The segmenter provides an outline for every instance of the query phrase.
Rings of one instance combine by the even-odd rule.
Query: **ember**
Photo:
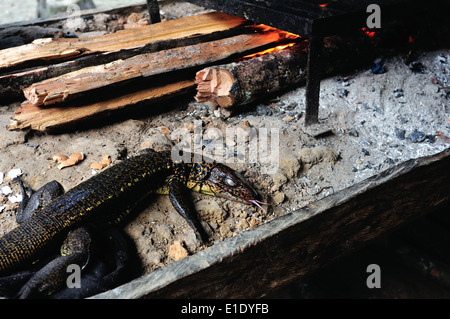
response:
[[[365,27],[364,26],[361,30],[370,38],[373,38],[376,34],[376,32],[374,31],[372,31]]]
[[[262,24],[257,25],[251,26],[255,31],[256,32],[273,32],[277,31],[280,35],[280,38],[291,39],[297,39],[301,38],[301,36],[296,34],[285,31]]]
[[[268,54],[280,51],[293,46],[300,41],[301,41],[302,37],[296,34],[281,30],[262,24],[258,24],[260,25],[252,26],[256,32],[278,32],[280,35],[280,39],[292,40],[296,40],[296,42],[293,42],[276,46],[276,47],[269,48],[262,51],[247,55],[238,59],[237,61],[245,61],[254,58],[262,56]]]
[[[294,46],[297,43],[288,43],[290,44],[275,46],[277,47],[267,49],[263,51],[248,55],[237,60],[239,61],[243,61],[250,60],[250,59],[262,56],[283,50],[290,47]]]

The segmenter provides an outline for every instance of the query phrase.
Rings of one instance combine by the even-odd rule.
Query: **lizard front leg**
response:
[[[169,198],[173,206],[178,213],[185,219],[188,224],[194,231],[198,239],[204,244],[207,242],[208,236],[205,231],[196,212],[192,202],[187,201],[188,191],[186,184],[185,175],[182,168],[178,168],[181,170],[174,173],[174,175],[169,177],[168,182],[168,192]]]

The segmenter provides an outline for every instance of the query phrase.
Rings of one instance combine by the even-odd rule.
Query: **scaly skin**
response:
[[[193,219],[192,213],[179,195],[183,186],[203,193],[218,196],[222,196],[237,200],[242,200],[258,205],[258,194],[238,175],[226,166],[214,163],[174,163],[171,159],[171,152],[157,152],[150,150],[146,153],[121,162],[86,180],[51,202],[40,211],[11,231],[0,238],[0,276],[10,272],[37,259],[49,247],[62,242],[69,231],[85,225],[92,226],[99,226],[117,223],[130,213],[137,203],[151,193],[168,193],[174,206],[178,211],[198,233],[199,224]]]

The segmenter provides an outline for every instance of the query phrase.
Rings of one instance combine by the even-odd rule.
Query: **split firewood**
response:
[[[248,104],[260,98],[281,90],[299,82],[305,80],[305,72],[307,56],[305,44],[301,43],[279,50],[275,52],[250,59],[245,61],[205,68],[196,74],[197,92],[195,98],[198,102],[207,103],[211,108],[215,109],[220,108],[223,117],[228,117],[232,114],[232,110],[240,106]]]
[[[111,165],[111,157],[108,155],[104,155],[101,162],[95,162],[90,165],[90,167],[91,169],[100,170],[109,165],[110,163]]]
[[[63,107],[53,107],[43,108],[35,106],[28,102],[23,103],[15,113],[8,126],[8,130],[23,130],[30,129],[43,132],[48,132],[71,127],[82,122],[97,119],[125,109],[132,111],[141,107],[151,107],[162,100],[193,91],[195,84],[194,80],[185,80],[177,82],[149,88],[143,89],[125,94],[120,96],[114,96],[99,102],[82,105],[66,105]]]
[[[147,78],[165,73],[200,67],[204,65],[223,60],[237,54],[246,52],[272,44],[278,43],[284,39],[285,34],[277,31],[269,31],[271,32],[243,34],[210,42],[200,43],[192,46],[176,48],[145,54],[138,55],[127,59],[114,61],[106,64],[89,67],[36,83],[23,90],[25,97],[34,105],[48,105],[59,103],[91,93],[98,89],[120,84],[138,78]]]
[[[10,49],[11,56],[7,55],[5,50],[0,51],[0,56],[5,57],[6,61],[0,60],[0,72],[5,70],[21,68],[29,64],[37,64],[41,66],[0,75],[0,98],[23,98],[23,89],[37,82],[81,69],[90,66],[104,64],[121,59],[126,59],[141,54],[197,44],[235,35],[242,34],[250,22],[233,16],[215,12],[202,15],[164,22],[144,28],[129,35],[128,41],[121,41],[115,42],[113,35],[76,39],[46,39],[47,43],[41,48],[38,44],[41,40],[37,40],[35,44]],[[52,46],[55,51],[61,51],[64,45],[76,46],[86,42],[93,46],[81,54],[66,55],[67,61],[63,61],[57,57],[45,57],[45,51],[49,51],[53,55]],[[101,46],[109,41],[116,45],[116,48]],[[7,59],[17,59],[17,64],[11,64],[9,68]],[[135,37],[141,37],[147,36],[146,40],[136,40]],[[31,48],[36,45],[35,50],[25,50],[25,48]],[[13,54],[24,50],[23,55]],[[125,33],[120,31],[121,36]],[[93,45],[99,46],[94,49]],[[108,41],[102,38],[107,37]]]
[[[113,51],[136,47],[153,42],[170,39],[184,38],[200,34],[207,34],[219,31],[228,30],[247,23],[247,20],[233,16],[218,12],[210,13],[187,17],[174,20],[170,20],[156,24],[125,30],[121,30],[111,34],[82,38],[52,38],[38,39],[29,44],[5,49],[0,51],[0,72],[5,72],[12,68],[16,69],[23,65],[28,65],[32,62],[49,63],[53,63],[88,54]]]

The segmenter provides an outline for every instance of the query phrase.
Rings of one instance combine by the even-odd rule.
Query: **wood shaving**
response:
[[[65,155],[60,154],[53,156],[52,161],[52,162],[61,163],[61,162],[66,160],[69,158]]]
[[[68,157],[64,155],[56,155],[53,157],[53,161],[59,162],[59,165],[56,167],[60,170],[67,167],[73,166],[79,163],[83,160],[84,160],[84,155],[81,151],[80,153],[76,153],[72,154]]]
[[[108,155],[104,155],[101,162],[96,162],[91,164],[90,167],[91,169],[100,170],[109,165],[110,163],[111,165],[111,157]]]

